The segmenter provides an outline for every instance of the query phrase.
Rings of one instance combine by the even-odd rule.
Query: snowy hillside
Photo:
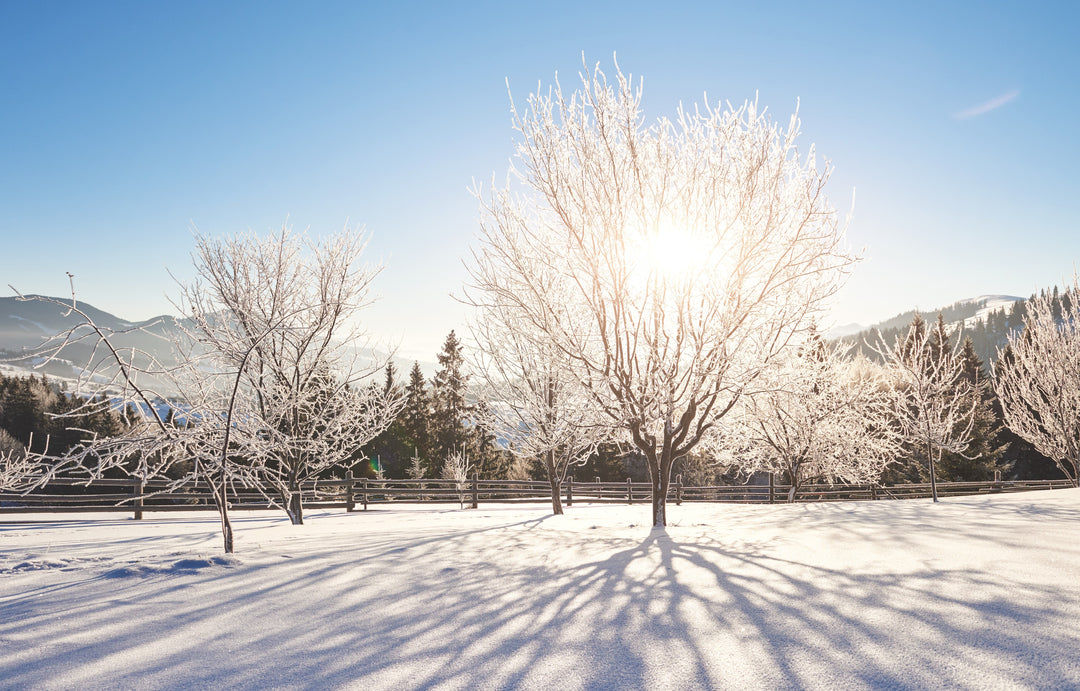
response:
[[[13,516],[0,525],[0,680],[5,688],[412,688],[639,689],[1080,688],[1080,546],[1075,537],[1080,518],[1080,489],[964,498],[775,506],[689,505],[669,508],[673,526],[650,531],[647,506],[575,506],[558,518],[533,505],[473,510],[403,506],[365,512],[311,512],[307,526],[292,527],[281,513],[238,516],[236,557],[223,557],[213,515],[176,515],[140,521],[99,517]]]
[[[957,304],[971,304],[978,307],[974,315],[963,319],[963,324],[965,328],[973,327],[975,322],[979,320],[985,321],[990,314],[997,310],[1004,310],[1007,314],[1014,303],[1027,299],[1022,297],[1003,295],[983,295]]]
[[[51,337],[79,323],[80,317],[66,314],[66,310],[55,304],[36,301],[22,301],[12,297],[1,297],[0,302],[0,373],[9,376],[47,375],[60,381],[74,381],[91,357],[93,350],[93,340],[67,345],[61,360],[34,369],[40,362],[29,358],[20,358],[24,353],[38,349]],[[164,315],[140,322],[129,322],[86,303],[79,303],[79,308],[86,312],[98,326],[117,335],[113,339],[114,345],[123,348],[135,348],[150,354],[165,366],[176,365],[176,355],[168,335],[175,329],[174,317]],[[385,361],[385,352],[366,348],[356,355],[359,367],[368,362]],[[395,357],[394,361],[400,377],[407,377],[414,361]],[[420,361],[421,368],[428,377],[437,369],[432,361]],[[174,393],[165,386],[167,393]]]

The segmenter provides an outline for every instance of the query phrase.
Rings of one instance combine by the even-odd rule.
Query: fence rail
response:
[[[497,481],[472,478],[462,482],[451,480],[382,480],[354,478],[350,474],[344,479],[307,483],[301,487],[303,504],[310,508],[344,508],[349,511],[400,502],[458,503],[476,507],[480,504],[549,501],[551,489],[548,481]],[[196,482],[166,492],[164,482],[142,482],[136,479],[108,479],[89,482],[82,480],[56,480],[32,494],[0,493],[0,514],[25,513],[116,512],[133,513],[137,520],[146,512],[215,510],[214,500],[208,485]],[[771,481],[766,485],[688,486],[678,478],[669,487],[669,502],[784,503],[791,487]],[[796,503],[830,501],[889,500],[931,497],[929,483],[894,485],[802,485],[795,498]],[[648,503],[651,499],[651,484],[627,481],[623,482],[585,482],[568,480],[562,484],[560,495],[567,507],[576,503]],[[939,496],[955,496],[1067,488],[1073,486],[1069,480],[1038,480],[1030,481],[945,482],[937,483]],[[267,498],[273,492],[244,489],[230,494],[230,510],[263,510],[275,507]]]

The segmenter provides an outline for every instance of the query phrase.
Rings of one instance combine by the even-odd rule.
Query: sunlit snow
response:
[[[237,555],[222,556],[216,520],[211,514],[151,515],[145,521],[103,516],[7,515],[0,527],[0,688],[451,688],[1080,688],[1080,489],[965,498],[771,506],[687,505],[670,507],[667,530],[650,530],[648,506],[580,506],[554,518],[541,505],[481,506],[480,510],[400,505],[352,513],[312,510],[305,526],[291,526],[280,512],[237,515]]]

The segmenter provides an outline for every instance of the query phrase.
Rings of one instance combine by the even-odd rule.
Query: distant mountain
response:
[[[0,302],[0,371],[9,375],[44,374],[60,380],[74,380],[92,361],[98,362],[104,353],[94,351],[96,337],[65,344],[61,359],[42,365],[38,355],[50,339],[80,323],[82,318],[57,304],[36,300],[21,300],[15,297],[1,297]],[[166,315],[132,323],[86,303],[78,303],[79,309],[85,312],[97,325],[110,334],[113,345],[119,348],[134,348],[149,354],[166,367],[178,361],[170,339],[170,330],[176,329],[174,317]],[[399,379],[404,385],[414,360],[393,357]],[[360,361],[384,360],[387,355],[379,350],[366,349],[358,354]],[[436,368],[434,363],[421,360],[420,365],[426,376],[432,376]],[[83,328],[75,336],[89,336],[90,330]],[[70,305],[70,300],[56,299]]]
[[[77,378],[85,367],[100,360],[104,353],[95,349],[96,341],[89,328],[83,327],[75,331],[71,340],[65,346],[59,359],[43,364],[42,354],[51,346],[60,346],[60,341],[51,340],[58,334],[68,331],[83,321],[82,317],[59,305],[38,300],[21,300],[15,297],[2,297],[0,301],[0,370],[12,374],[38,373],[64,380]],[[114,347],[148,352],[166,366],[176,362],[167,334],[174,323],[171,317],[163,316],[139,322],[129,322],[86,303],[77,303],[78,308],[83,311],[102,329],[110,335]]]
[[[868,328],[858,323],[850,323],[843,325],[837,326],[830,329],[824,335],[830,339],[839,339],[854,335]]]
[[[917,312],[931,325],[940,313],[949,328],[960,332],[963,338],[971,338],[976,351],[985,363],[992,363],[996,358],[997,349],[1005,344],[1009,333],[1022,324],[1023,304],[1027,298],[1007,295],[983,295],[977,297],[961,300],[941,308],[930,310],[910,310],[868,327],[853,332],[839,333],[840,329],[834,329],[829,332],[830,337],[861,344],[863,353],[870,354],[868,346],[874,346],[880,340],[890,344],[905,334]]]

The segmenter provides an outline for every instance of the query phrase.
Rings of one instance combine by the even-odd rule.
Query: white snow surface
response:
[[[973,328],[976,322],[980,320],[985,320],[992,312],[1003,308],[1007,315],[1012,308],[1013,303],[1024,300],[1022,297],[1006,295],[983,295],[961,302],[976,302],[985,301],[985,303],[974,316],[968,318],[963,321],[963,328]]]
[[[236,515],[236,556],[221,554],[218,526],[212,514],[150,514],[142,521],[101,514],[58,520],[56,515],[0,515],[0,687],[46,689],[102,688],[635,689],[1080,688],[1080,489],[942,500],[783,505],[671,505],[667,529],[649,529],[649,506],[575,505],[558,517],[542,504],[464,509],[396,504],[364,512],[314,511],[296,528],[280,514]]]

